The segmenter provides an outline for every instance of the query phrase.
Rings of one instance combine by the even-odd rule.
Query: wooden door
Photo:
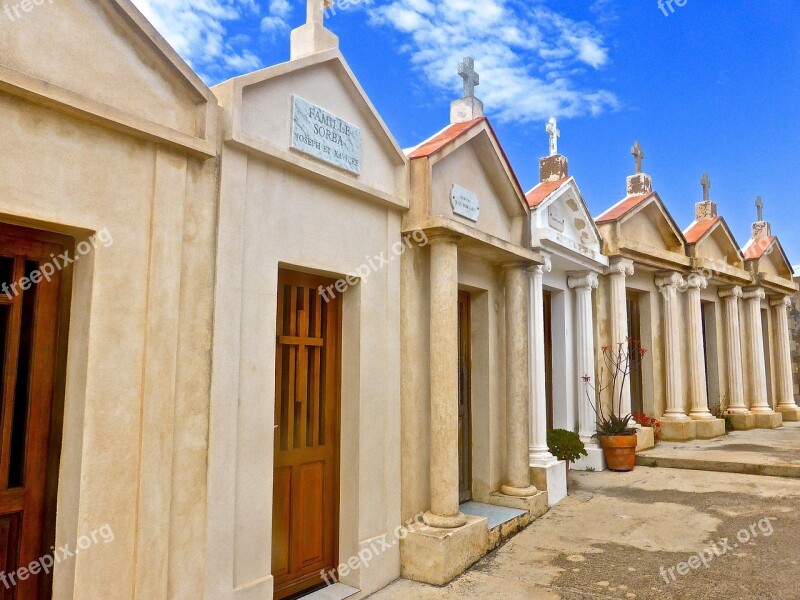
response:
[[[553,338],[552,315],[552,294],[546,290],[543,294],[544,310],[543,309],[544,318],[545,363],[546,416],[547,429],[551,431],[554,427],[553,372]]]
[[[458,370],[459,374],[458,402],[459,484],[459,495],[461,503],[471,500],[472,470],[471,458],[472,453],[471,434],[471,295],[466,292],[459,292],[458,301],[458,320],[459,342]]]
[[[337,563],[338,528],[339,415],[340,303],[338,297],[326,301],[318,291],[320,286],[326,288],[334,282],[323,278],[285,270],[279,272],[277,324],[275,419],[275,450],[272,551],[272,571],[275,581],[275,599],[279,600],[320,585],[322,581],[321,572],[333,571]]]
[[[2,439],[0,447],[0,570],[13,585],[0,584],[0,599],[5,600],[42,600],[50,595],[51,581],[48,575],[42,573],[19,580],[16,571],[50,552],[51,538],[55,514],[56,469],[49,468],[57,458],[57,449],[51,449],[61,276],[52,259],[65,249],[50,235],[0,224],[0,345],[0,374],[2,401],[0,416]],[[48,278],[42,278],[42,272],[48,273]]]
[[[641,324],[641,316],[639,298],[637,294],[633,293],[627,294],[627,316],[630,340],[629,345],[629,350],[634,354],[639,352],[642,335]],[[643,398],[643,382],[642,361],[636,360],[631,370],[630,377],[630,388],[632,412],[642,414],[644,413]]]

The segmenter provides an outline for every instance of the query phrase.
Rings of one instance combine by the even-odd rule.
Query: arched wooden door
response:
[[[57,449],[51,448],[61,276],[56,257],[65,250],[63,245],[54,242],[51,236],[12,226],[0,225],[0,373],[0,393],[2,397],[0,416],[1,443],[0,448],[0,569],[5,576],[0,585],[0,597],[4,600],[38,600],[50,597],[51,582],[47,573],[25,574],[21,579],[19,571],[50,552],[52,527],[55,511],[55,481],[48,481],[48,472],[55,480],[57,470],[48,468],[57,457]]]

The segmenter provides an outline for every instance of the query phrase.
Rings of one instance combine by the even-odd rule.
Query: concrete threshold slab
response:
[[[301,597],[301,600],[343,600],[357,594],[359,590],[343,584],[341,583],[337,583],[318,590]]]
[[[461,512],[466,515],[478,517],[485,517],[488,521],[488,529],[493,529],[526,514],[525,511],[510,508],[470,501],[460,505]]]
[[[800,465],[780,464],[763,464],[751,462],[741,462],[730,460],[706,460],[691,458],[682,458],[643,454],[637,455],[636,465],[642,466],[718,472],[793,478],[800,478]]]

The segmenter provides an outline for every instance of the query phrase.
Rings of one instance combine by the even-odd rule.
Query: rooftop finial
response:
[[[703,189],[703,202],[710,202],[710,193],[711,183],[708,174],[704,173],[702,177],[700,182]]]
[[[635,159],[635,173],[638,174],[644,173],[643,172],[642,162],[645,157],[645,153],[642,151],[640,142],[637,141],[633,147],[631,152]]]
[[[455,101],[451,104],[451,124],[468,122],[483,116],[483,105],[481,101],[475,97],[475,89],[480,83],[480,76],[475,70],[475,60],[471,57],[465,57],[458,67],[458,73],[463,80],[463,97]]]
[[[307,7],[307,22],[291,32],[291,59],[295,60],[338,47],[338,37],[324,27],[324,11],[333,6],[333,0],[308,0]]]
[[[557,121],[555,117],[551,117],[546,127],[546,131],[549,136],[549,155],[554,156],[558,155],[558,141],[561,133],[557,126]]]
[[[761,223],[764,219],[763,218],[763,210],[764,206],[761,195],[760,197],[759,195],[756,200],[757,216],[757,221]]]

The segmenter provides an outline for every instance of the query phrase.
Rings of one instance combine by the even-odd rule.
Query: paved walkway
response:
[[[486,599],[491,600],[676,599],[697,600],[774,599],[797,600],[800,596],[800,480],[684,470],[638,467],[633,473],[573,473],[571,496],[446,587],[439,588],[401,580],[372,596],[369,600],[425,600]],[[753,538],[745,544],[737,540],[737,536]],[[708,550],[714,542],[719,556]],[[704,567],[698,553],[702,555],[709,567]],[[726,537],[729,549],[719,542]]]
[[[688,442],[661,442],[654,449],[637,454],[637,464],[641,465],[725,472],[800,478],[800,423],[786,423],[782,428],[771,430],[757,430],[732,432],[723,437],[710,440],[699,440]]]

